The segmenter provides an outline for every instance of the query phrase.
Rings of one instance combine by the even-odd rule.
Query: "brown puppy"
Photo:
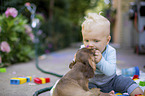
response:
[[[67,74],[63,76],[57,84],[53,92],[53,95],[51,96],[99,96],[100,92],[100,89],[94,88],[90,90],[89,91],[88,84],[88,79],[93,77],[94,75],[94,71],[96,70],[96,66],[94,57],[94,53],[93,50],[88,49],[84,48],[79,50],[78,50],[76,54],[76,58],[75,62],[71,63],[69,67],[72,69],[67,73]]]

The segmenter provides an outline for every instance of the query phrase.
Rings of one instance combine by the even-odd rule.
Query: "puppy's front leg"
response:
[[[101,93],[99,88],[93,88],[88,91],[94,94],[93,96],[100,96]]]

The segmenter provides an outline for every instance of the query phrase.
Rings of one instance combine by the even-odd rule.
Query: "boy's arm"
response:
[[[101,72],[108,76],[109,76],[113,75],[116,71],[116,51],[115,49],[111,50],[109,50],[111,51],[106,54],[107,55],[105,59],[102,54],[102,57],[99,63],[96,64],[96,67],[100,69]]]

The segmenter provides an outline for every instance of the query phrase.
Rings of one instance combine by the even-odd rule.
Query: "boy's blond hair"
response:
[[[99,13],[99,15],[96,13],[88,13],[88,17],[85,17],[85,20],[82,24],[82,32],[85,31],[86,32],[90,32],[92,28],[93,24],[95,26],[101,25],[104,27],[102,28],[107,28],[107,30],[109,30],[107,33],[109,36],[110,34],[110,21],[101,15]]]

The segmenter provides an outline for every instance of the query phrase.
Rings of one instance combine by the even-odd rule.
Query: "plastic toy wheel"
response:
[[[136,53],[139,54],[139,48],[140,47],[136,46]]]
[[[134,51],[134,53],[139,54],[137,55],[141,54],[140,50],[138,45],[136,45]]]
[[[134,49],[134,53],[138,54],[138,46],[136,45]]]

